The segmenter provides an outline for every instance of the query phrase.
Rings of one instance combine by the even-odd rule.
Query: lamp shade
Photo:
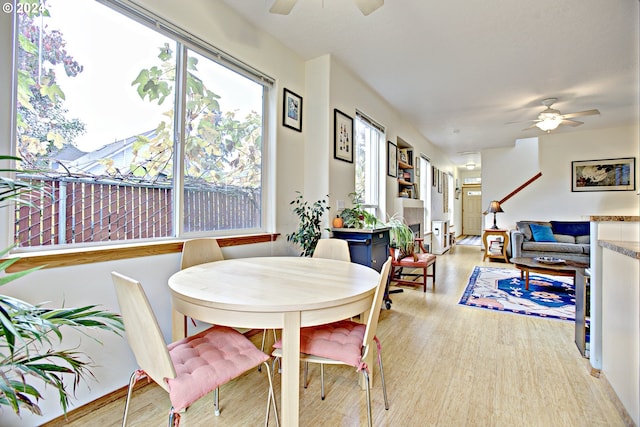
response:
[[[499,201],[491,201],[488,209],[487,212],[492,213],[500,213],[504,212],[502,209],[500,204]]]

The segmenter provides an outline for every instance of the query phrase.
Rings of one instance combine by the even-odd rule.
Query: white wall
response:
[[[639,139],[637,126],[630,126],[600,130],[586,131],[574,130],[570,132],[542,135],[537,142],[535,138],[518,141],[514,147],[486,150],[482,152],[482,174],[483,206],[487,206],[491,200],[500,200],[540,171],[542,176],[503,204],[504,213],[496,215],[499,227],[515,228],[515,222],[521,220],[585,220],[591,215],[638,215],[639,209],[638,185]],[[571,192],[571,162],[577,160],[588,160],[618,158],[623,157],[636,157],[636,191]],[[493,215],[486,215],[485,225],[489,227]]]

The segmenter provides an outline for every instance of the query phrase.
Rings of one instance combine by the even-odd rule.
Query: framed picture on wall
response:
[[[572,192],[611,191],[634,191],[636,187],[635,184],[635,158],[620,158],[616,159],[611,159],[580,161],[572,161]]]
[[[397,157],[397,146],[392,142],[388,140],[387,147],[387,154],[388,166],[387,170],[388,176],[397,177],[398,168]]]
[[[284,87],[283,106],[283,124],[284,126],[295,130],[301,133],[302,127],[302,97],[285,88]]]
[[[348,162],[353,164],[353,119],[349,116],[337,109],[334,109],[334,158]]]

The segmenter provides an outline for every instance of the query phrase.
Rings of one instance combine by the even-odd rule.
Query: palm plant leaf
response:
[[[37,389],[27,385],[27,378],[34,377],[57,390],[61,407],[66,413],[71,395],[75,395],[76,386],[88,376],[93,376],[91,371],[92,361],[81,352],[67,350],[43,349],[43,345],[52,345],[49,335],[54,334],[60,341],[62,337],[61,326],[71,327],[87,335],[83,328],[96,328],[118,333],[124,330],[120,316],[115,314],[96,309],[96,304],[75,308],[48,309],[32,305],[11,297],[0,296],[0,318],[2,322],[0,338],[4,338],[9,354],[0,354],[0,404],[8,404],[18,414],[21,406],[35,413],[39,413],[37,401],[41,396]],[[63,378],[68,375],[72,376],[73,392],[68,391]],[[4,346],[0,340],[0,349]]]
[[[20,409],[24,408],[37,415],[42,415],[37,401],[43,397],[37,387],[30,384],[31,380],[35,379],[46,386],[51,386],[57,391],[62,409],[66,414],[70,396],[74,395],[80,381],[93,376],[91,369],[94,365],[91,359],[82,352],[56,349],[54,345],[61,342],[63,337],[61,326],[71,328],[99,342],[97,338],[87,334],[86,328],[99,329],[120,334],[124,329],[122,321],[119,315],[98,309],[96,304],[73,308],[46,308],[40,305],[34,305],[6,295],[0,295],[0,406],[10,406],[16,414],[20,415]],[[31,206],[29,199],[22,196],[33,191],[42,191],[42,187],[33,184],[27,181],[0,176],[0,207],[7,206],[9,201]],[[4,272],[20,258],[4,258],[14,247],[10,247],[0,251],[0,272]],[[10,274],[5,274],[0,277],[0,286],[8,283],[43,267],[38,267]],[[0,155],[0,160],[21,161],[18,157]],[[73,390],[69,392],[64,381],[70,376],[72,380]],[[1,168],[0,172],[19,172],[14,168]],[[57,337],[56,342],[52,341],[52,337]]]

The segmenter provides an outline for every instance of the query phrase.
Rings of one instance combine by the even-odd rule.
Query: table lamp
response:
[[[488,209],[487,212],[492,213],[493,213],[493,225],[490,229],[498,229],[496,222],[496,213],[500,213],[504,212],[501,207],[500,203],[501,202],[493,200],[495,201],[491,201]]]

